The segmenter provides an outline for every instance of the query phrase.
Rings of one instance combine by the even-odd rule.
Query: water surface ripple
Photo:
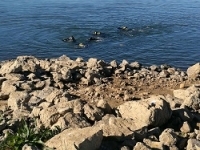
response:
[[[115,59],[120,63],[124,58],[130,62],[137,61],[145,65],[157,64],[158,65],[166,63],[170,65],[184,69],[193,64],[200,61],[200,1],[194,0],[187,1],[187,0],[178,1],[168,0],[163,1],[159,0],[142,0],[138,2],[131,0],[119,1],[121,0],[104,0],[100,1],[94,0],[89,1],[71,0],[52,0],[32,1],[20,0],[16,1],[12,0],[0,0],[0,60],[13,59],[20,55],[32,55],[41,58],[59,57],[64,54],[72,58],[82,57],[86,60],[91,57],[96,57],[99,59],[103,59],[108,62]],[[96,42],[88,42],[87,39],[91,37],[94,31],[100,31],[104,33],[103,40]],[[73,35],[77,39],[77,43],[73,43],[63,42],[62,39]],[[77,48],[77,44],[81,42],[87,44],[87,48],[81,49]],[[127,26],[130,30],[123,32],[116,29],[121,26]]]

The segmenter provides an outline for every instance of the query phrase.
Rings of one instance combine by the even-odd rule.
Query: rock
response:
[[[55,89],[56,91],[56,88],[49,86],[45,87],[44,89],[40,90],[34,90],[33,92],[29,93],[34,96],[38,97],[42,99],[46,99]]]
[[[133,69],[140,69],[141,68],[141,64],[138,62],[132,62],[128,65]]]
[[[9,80],[13,80],[17,81],[24,80],[24,78],[25,78],[23,74],[11,73],[7,74],[5,74],[6,79]]]
[[[159,77],[161,78],[165,78],[169,77],[169,72],[165,70],[163,70],[163,71],[159,73]]]
[[[36,72],[39,68],[39,62],[35,57],[31,56],[18,56],[16,60],[12,61],[10,61],[6,63],[1,67],[0,72],[1,74],[14,73],[20,73],[25,71]]]
[[[110,106],[105,100],[101,99],[97,102],[97,107],[102,109],[104,112],[104,114],[111,114],[112,112],[112,108]]]
[[[12,92],[9,97],[8,102],[8,106],[10,106],[12,110],[20,110],[24,109],[24,106],[27,110],[28,106],[28,102],[30,98],[30,96],[27,92],[21,91],[15,91],[17,92]]]
[[[194,80],[199,78],[200,76],[200,63],[196,63],[196,64],[192,66],[187,69],[187,74],[189,79],[193,79]]]
[[[68,112],[72,112],[77,114],[81,114],[82,112],[82,108],[83,106],[81,101],[79,100],[71,100],[73,101],[61,102],[59,103],[50,107],[46,108],[44,108],[44,109],[40,111],[40,117],[41,121],[44,125],[45,127],[49,127],[56,123],[60,117],[65,115]]]
[[[62,149],[69,150],[78,150],[76,149],[85,150],[95,150],[99,148],[101,144],[103,137],[103,132],[97,128],[91,127],[86,127],[86,128],[79,129],[81,128],[75,129],[68,129],[63,131],[46,142],[46,146],[53,148],[56,148],[56,150],[64,150]]]
[[[155,141],[153,141],[149,139],[144,138],[143,141],[145,144],[146,145],[152,149],[158,149],[165,150],[165,148],[163,144],[163,143]]]
[[[118,66],[117,62],[115,61],[117,60],[114,60],[110,62],[110,64],[113,68],[117,68]]]
[[[151,148],[147,146],[143,143],[139,142],[137,142],[133,149],[134,150],[151,150]]]
[[[177,140],[177,135],[175,134],[173,129],[168,128],[164,130],[159,137],[159,141],[165,145],[170,147],[176,144],[178,139]]]
[[[51,103],[55,103],[55,104],[61,101],[64,101],[62,102],[67,101],[70,99],[70,95],[66,92],[65,92],[62,90],[56,89],[50,93],[46,98],[46,101]]]
[[[99,61],[95,58],[90,58],[89,60],[88,58],[87,67],[90,68],[94,68],[92,67],[96,68],[97,66],[97,62]]]
[[[8,80],[7,80],[3,82],[1,87],[1,91],[6,94],[9,94],[16,91],[17,89],[16,81]]]
[[[85,104],[84,107],[84,113],[89,120],[93,121],[97,121],[101,120],[104,114],[104,111],[103,113],[102,109],[99,108],[94,105]]]
[[[185,90],[179,89],[181,90],[174,90],[173,93],[175,97],[185,100],[184,101],[182,104],[182,107],[186,106],[195,110],[198,110],[200,108],[199,103],[200,105],[200,86],[198,85],[193,85],[191,86]]]
[[[200,150],[200,141],[195,139],[189,139],[188,142],[186,150]]]
[[[49,127],[53,125],[53,124],[57,122],[61,115],[60,114],[57,109],[55,105],[50,107],[49,107],[45,109],[41,110],[39,114],[41,122],[42,122],[45,127]]]
[[[58,121],[54,124],[53,124],[51,128],[53,129],[57,126],[58,126],[62,129],[73,128],[81,128],[90,126],[92,125],[85,120],[87,119],[82,116],[80,115],[82,114],[76,114],[71,112],[67,112],[64,116],[59,118]]]
[[[131,139],[134,137],[141,140],[142,138],[146,136],[147,131],[147,127],[144,125],[138,122],[131,119],[128,119],[117,117],[106,115],[101,121],[95,122],[97,123],[93,126],[101,128],[103,131],[104,138],[105,137],[112,137],[118,141],[122,141],[126,140]]]
[[[192,129],[189,123],[186,121],[186,123],[185,121],[180,129],[180,131],[184,133],[188,133],[192,131]]]
[[[119,149],[122,150],[129,150],[131,149],[127,146],[123,146]]]
[[[34,107],[30,115],[31,118],[38,117],[40,113],[40,111],[43,109],[40,107]]]
[[[169,94],[168,95],[164,97],[167,98],[165,100],[169,103],[171,108],[173,109],[179,107],[180,107],[183,102],[183,100],[179,98],[173,96]]]
[[[171,110],[169,104],[164,99],[164,97],[160,96],[152,96],[151,98],[138,101],[129,101],[117,107],[118,110],[120,115],[123,118],[130,118],[139,122],[142,122],[147,125],[146,126],[150,125],[155,126],[159,126],[167,122],[171,116]],[[144,113],[141,112],[146,112]]]

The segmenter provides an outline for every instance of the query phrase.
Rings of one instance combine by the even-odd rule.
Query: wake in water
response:
[[[117,30],[107,33],[104,33],[104,31],[94,31],[91,36],[90,34],[88,37],[75,38],[74,35],[67,38],[62,39],[62,41],[67,43],[73,47],[77,49],[77,48],[79,49],[86,48],[93,43],[101,42],[108,39],[114,39],[115,37],[119,37],[117,38],[120,39],[120,37],[126,36],[127,37],[132,38],[140,36],[149,36],[157,34],[161,34],[167,32],[169,32],[169,28],[167,25],[157,24],[153,24],[155,25],[150,25],[142,26],[138,27],[130,28],[126,26],[123,26],[116,28]]]

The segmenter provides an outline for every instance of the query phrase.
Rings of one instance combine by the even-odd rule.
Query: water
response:
[[[184,69],[195,63],[200,61],[200,0],[151,0],[143,0],[139,1],[127,0],[122,1],[118,0],[104,0],[100,1],[96,0],[87,1],[73,0],[48,0],[34,1],[20,0],[16,1],[12,0],[0,0],[0,60],[13,59],[20,55],[32,55],[41,58],[45,58],[58,57],[64,54],[74,59],[77,57],[82,57],[86,60],[91,57],[95,57],[99,59],[103,59],[108,62],[115,59],[120,63],[124,58],[130,62],[137,61],[145,65],[157,64],[158,65],[166,63],[179,68]],[[103,40],[98,42],[88,42],[87,39],[92,36],[93,31],[100,31],[105,34]],[[77,39],[77,43],[71,43],[63,42],[62,39],[73,35]],[[76,44],[80,42],[87,42],[88,45],[85,49],[77,49]],[[127,26],[132,31],[124,32],[120,32],[117,28],[121,26]]]

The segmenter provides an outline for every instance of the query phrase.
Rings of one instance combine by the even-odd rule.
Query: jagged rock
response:
[[[24,78],[25,78],[23,74],[11,73],[7,74],[5,74],[5,78],[8,80],[13,80],[17,81],[24,80]]]
[[[133,69],[140,69],[141,68],[141,64],[138,62],[133,62],[128,65]]]
[[[169,105],[170,104],[165,101],[163,96],[152,96],[151,98],[138,101],[132,101],[126,102],[118,107],[119,114],[124,118],[129,118],[139,121],[137,122],[142,122],[148,126],[148,125],[159,126],[167,122],[171,116],[171,110]],[[146,113],[143,113],[144,112]]]
[[[185,121],[180,129],[180,131],[184,133],[188,133],[192,131],[192,129],[189,123],[186,121],[186,123]]]
[[[57,122],[61,115],[59,113],[56,107],[54,106],[50,106],[52,107],[49,107],[40,111],[40,114],[39,114],[41,122],[43,123],[45,127],[49,127],[53,125],[53,124]]]
[[[30,115],[31,118],[38,117],[40,113],[40,111],[43,109],[40,107],[34,107]]]
[[[30,98],[30,96],[27,92],[21,91],[15,91],[17,92],[12,92],[9,97],[8,102],[8,106],[10,106],[12,110],[23,110],[25,106],[26,110],[28,106],[28,102]]]
[[[165,150],[165,148],[163,144],[163,143],[155,141],[153,141],[149,139],[144,138],[143,141],[145,144],[146,145],[152,149],[158,149]]]
[[[1,91],[6,94],[9,94],[16,91],[17,90],[16,81],[11,80],[7,80],[3,82],[1,87]]]
[[[87,67],[90,68],[94,68],[92,67],[96,68],[97,66],[97,62],[99,61],[95,58],[90,58],[89,60],[88,58]]]
[[[200,85],[193,85],[191,86],[185,90],[182,89],[176,90],[173,91],[174,96],[178,98],[182,99],[185,101],[182,103],[182,107],[187,106],[190,108],[195,109],[193,110],[198,110],[200,108],[199,103],[200,105]]]
[[[49,86],[45,87],[44,89],[40,90],[34,90],[33,92],[29,93],[34,96],[39,97],[42,99],[46,99],[46,97],[48,97],[55,89],[56,91],[56,88]]]
[[[102,109],[104,112],[104,114],[111,114],[112,112],[112,110],[110,106],[105,100],[101,99],[97,102],[97,107]]]
[[[114,60],[110,62],[111,67],[116,68],[118,67],[117,61],[115,60]]]
[[[107,114],[101,121],[95,122],[97,123],[93,126],[101,128],[103,131],[104,138],[105,137],[112,137],[117,140],[120,141],[126,140],[128,139],[132,139],[134,136],[136,139],[140,139],[145,136],[146,136],[147,131],[147,127],[145,125],[131,119],[127,119],[118,117],[117,118],[113,116],[109,116]]]
[[[86,120],[86,118],[85,118],[79,114],[76,114],[71,112],[67,112],[64,116],[59,118],[58,121],[54,124],[53,125],[51,128],[53,128],[57,126],[58,126],[62,129],[73,128],[81,128],[91,126],[90,123],[89,124]]]
[[[159,141],[165,145],[170,147],[176,144],[178,139],[177,135],[175,134],[173,129],[168,128],[164,130],[159,137]]]
[[[32,56],[20,56],[15,60],[7,62],[1,67],[0,72],[1,74],[14,73],[19,73],[25,71],[36,72],[39,68],[39,64],[38,66],[39,62],[38,59]]]
[[[151,150],[151,148],[145,145],[145,144],[141,142],[137,142],[133,149],[134,150]]]
[[[62,101],[63,102],[70,100],[70,95],[66,92],[65,92],[62,90],[56,89],[53,91],[45,98],[47,102],[54,103],[55,104]]]
[[[200,141],[195,139],[189,139],[188,142],[186,150],[200,150]]]
[[[81,128],[75,129],[68,129],[63,131],[49,140],[45,143],[48,147],[55,148],[57,149],[55,150],[64,150],[62,149],[69,150],[78,150],[76,149],[85,150],[95,150],[99,148],[103,138],[103,132],[98,128],[90,127],[86,127],[86,128],[79,129]]]
[[[45,127],[49,127],[56,123],[60,117],[65,115],[68,112],[78,113],[80,114],[82,110],[82,104],[80,100],[74,100],[66,102],[61,102],[57,104],[47,108],[44,108],[44,109],[40,111],[40,117],[41,121],[44,125]]]
[[[89,120],[93,121],[97,121],[101,120],[104,114],[103,110],[99,108],[94,105],[85,104],[84,107],[84,114],[86,115]]]
[[[200,77],[200,63],[196,63],[196,64],[192,66],[187,69],[187,74],[189,78],[190,79],[194,79],[194,80]]]
[[[179,107],[180,107],[183,102],[183,100],[179,98],[173,96],[169,94],[165,97],[166,99],[165,100],[169,103],[171,108],[173,109]]]

